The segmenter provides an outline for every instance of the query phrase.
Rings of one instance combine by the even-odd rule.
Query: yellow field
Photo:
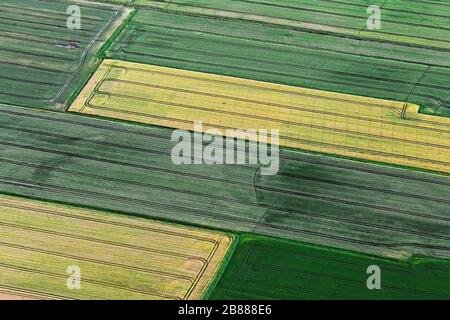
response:
[[[84,113],[156,125],[192,130],[194,120],[203,121],[203,129],[217,128],[262,129],[280,129],[280,144],[284,146],[365,159],[450,173],[450,119],[419,114],[418,106],[405,103],[287,86],[236,78],[106,59],[69,110]]]
[[[7,196],[0,196],[0,299],[26,298],[65,299],[200,299],[213,279],[223,260],[232,241],[231,237],[222,233],[106,213]],[[75,266],[80,272],[80,287],[76,286],[78,276],[70,272]]]

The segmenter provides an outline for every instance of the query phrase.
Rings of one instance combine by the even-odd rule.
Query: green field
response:
[[[219,18],[212,16],[193,14],[173,9],[165,10],[145,6],[137,8],[137,13],[118,39],[107,53],[107,57],[111,58],[259,80],[298,86],[415,103],[424,106],[423,112],[450,116],[450,95],[446,84],[450,78],[450,50],[440,50],[424,46],[414,47],[404,43],[378,43],[365,38],[342,37],[335,33],[327,33],[270,24],[263,24],[241,19]],[[208,6],[230,3],[230,1],[208,1]],[[232,2],[246,7],[250,10],[254,7],[241,1]],[[310,6],[324,1],[303,1]],[[195,2],[207,5],[206,1]],[[282,10],[271,10],[275,12],[285,12]],[[450,34],[441,31],[438,34]],[[145,3],[137,1],[137,5]]]
[[[246,235],[242,237],[226,270],[209,299],[250,299],[254,300],[265,299],[421,299],[450,299],[450,287],[448,281],[448,275],[450,271],[450,262],[446,260],[422,258],[418,257],[405,261],[385,259],[345,251],[310,245],[285,241],[263,237],[258,237]],[[379,265],[381,272],[381,290],[369,290],[366,284],[368,276],[367,269],[370,265]]]
[[[450,8],[448,4],[435,4],[431,6],[420,2],[400,0],[377,0],[373,1],[359,0],[355,1],[303,0],[294,1],[284,0],[186,0],[165,0],[161,1],[143,0],[136,0],[133,4],[176,11],[196,15],[209,15],[222,18],[231,18],[306,30],[319,33],[328,33],[360,39],[369,39],[376,42],[398,43],[414,47],[428,47],[440,50],[450,50],[450,36],[447,22],[450,16],[446,10]],[[376,5],[380,8],[382,24],[380,30],[369,30],[366,23],[369,15],[366,11],[369,5]]]
[[[450,117],[450,0],[11,0],[0,0],[0,275],[0,298],[102,299],[450,299],[450,173],[431,171],[433,163],[448,164],[448,119],[416,114],[419,105],[421,113]],[[278,174],[263,176],[260,165],[175,165],[171,158],[174,128],[190,129],[193,118],[218,127],[262,128],[271,122],[277,123],[282,138],[298,139],[299,144],[285,144],[281,150]],[[379,5],[382,9],[382,30],[367,30],[368,5]],[[68,265],[81,267],[83,290],[73,291],[67,287]],[[69,30],[67,7],[75,4],[81,8],[81,30]],[[368,266],[381,267],[381,290],[367,289]],[[379,151],[421,161],[414,169],[411,161],[386,163],[386,159],[370,157]],[[371,97],[390,100],[378,114]],[[75,111],[88,114],[73,114],[66,111],[76,99],[81,101]],[[322,147],[328,144],[349,149],[343,153]],[[285,95],[274,83],[293,86]],[[345,99],[329,91],[363,97]],[[109,69],[98,66],[122,59]],[[369,151],[366,158],[354,150]],[[265,82],[258,87],[249,79]],[[207,73],[200,76],[185,70]],[[306,149],[307,142],[318,147]],[[309,89],[323,90],[314,95]]]
[[[120,212],[214,227],[276,236],[390,256],[408,256],[412,253],[450,257],[450,227],[449,206],[450,184],[448,177],[287,150],[281,150],[280,171],[276,176],[261,176],[258,166],[242,166],[173,165],[170,156],[173,144],[170,140],[172,130],[158,127],[148,127],[108,121],[82,116],[2,106],[0,121],[0,192],[112,210]]]
[[[128,14],[130,10],[121,7],[96,3],[91,3],[76,1],[60,1],[50,0],[46,1],[30,0],[1,0],[0,18],[2,27],[0,33],[0,102],[9,104],[43,108],[64,109],[71,98],[90,76],[100,62],[96,55],[109,37]],[[67,26],[67,20],[69,16],[66,12],[69,5],[78,5],[81,10],[81,30],[70,30]]]

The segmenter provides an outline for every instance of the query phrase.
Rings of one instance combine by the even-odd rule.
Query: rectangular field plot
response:
[[[380,43],[366,39],[354,39],[337,35],[333,33],[313,33],[309,30],[299,29],[281,29],[275,26],[236,19],[217,19],[207,16],[194,16],[177,12],[155,10],[148,7],[138,7],[136,14],[107,52],[109,58],[238,77],[309,88],[408,102],[428,107],[424,111],[435,114],[450,115],[450,98],[448,87],[450,80],[450,50],[444,51],[420,47],[412,47],[406,44]],[[307,6],[313,6],[321,1],[310,1]]]
[[[419,114],[417,106],[397,102],[280,85],[169,68],[111,60],[106,59],[69,110],[89,114],[175,128],[193,130],[195,121],[203,121],[203,130],[232,128],[248,130],[279,129],[281,146],[359,158],[374,161],[450,173],[450,119]]]
[[[448,24],[450,3],[427,2],[400,0],[376,0],[369,3],[365,0],[351,1],[301,0],[205,0],[165,0],[161,1],[145,0],[135,0],[134,5],[168,10],[191,15],[206,15],[218,18],[243,20],[274,25],[287,29],[303,29],[314,33],[334,34],[361,39],[368,39],[378,42],[399,43],[411,46],[425,47],[450,50],[450,36]],[[367,12],[369,5],[377,6],[381,14],[377,16],[373,14],[377,11]],[[380,27],[373,26],[375,19],[381,20]],[[368,23],[369,16],[375,17]]]
[[[376,299],[450,299],[450,288],[448,284],[448,275],[450,271],[450,261],[446,260],[419,258],[412,258],[407,261],[393,260],[377,258],[345,251],[276,240],[268,238],[246,236],[241,239],[231,260],[224,274],[209,299],[249,299],[253,300],[264,299]],[[380,268],[380,290],[368,290],[367,285],[367,280],[374,272],[367,273],[368,266],[376,266]],[[374,284],[373,280],[368,283]]]
[[[2,27],[0,33],[0,102],[15,105],[44,108],[55,108],[64,109],[68,101],[84,83],[100,60],[95,56],[106,40],[123,21],[130,11],[122,7],[82,1],[60,1],[50,0],[46,1],[30,0],[1,0],[0,23]],[[70,5],[77,5],[80,10],[80,29],[70,29],[67,24],[70,16],[67,12]]]
[[[450,258],[450,180],[448,176],[420,172],[282,149],[280,153],[280,169],[276,176],[262,176],[258,165],[176,165],[172,162],[171,153],[175,143],[171,141],[172,129],[153,126],[141,126],[89,117],[73,113],[56,113],[0,105],[0,192],[68,203],[207,226],[274,236],[317,243],[385,256],[407,257],[413,254]]]
[[[38,297],[60,299],[198,299],[202,297],[221,265],[232,239],[226,234],[135,218],[6,196],[0,196],[0,296],[9,294],[10,298],[17,297]],[[80,281],[77,286],[78,273]]]

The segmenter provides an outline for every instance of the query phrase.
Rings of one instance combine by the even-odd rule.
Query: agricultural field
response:
[[[450,288],[448,284],[448,275],[450,271],[450,262],[445,260],[417,257],[407,260],[393,260],[363,255],[351,252],[267,238],[244,235],[239,243],[228,268],[213,292],[209,299],[249,299],[253,300],[268,299],[347,299],[351,300],[390,299],[422,300],[427,299],[450,299]],[[366,284],[367,278],[366,268],[373,265],[379,266],[382,275],[381,290],[367,290]]]
[[[333,32],[320,32],[299,28],[285,28],[267,23],[263,24],[241,19],[228,19],[163,10],[146,6],[138,8],[132,20],[106,53],[109,58],[244,78],[303,87],[406,102],[421,105],[421,111],[433,114],[450,116],[450,95],[446,85],[450,78],[450,50],[425,47],[413,47],[404,43],[378,43],[362,37],[354,38],[347,36],[343,37]],[[339,9],[342,5],[333,1],[294,1],[298,3],[305,2],[309,6],[320,4],[330,4]],[[433,12],[425,11],[419,16],[429,20],[434,18]],[[231,3],[231,1],[199,1],[205,4]],[[365,7],[355,6],[361,14],[365,15]],[[408,2],[408,9],[417,4]],[[405,15],[404,9],[395,15]],[[278,8],[273,13],[284,12]],[[296,12],[286,8],[287,13]],[[233,1],[234,5],[244,1]],[[450,33],[440,32],[441,36]],[[163,2],[157,2],[160,7]]]
[[[233,239],[227,234],[141,219],[115,215],[97,211],[82,209],[7,196],[0,196],[0,213],[2,218],[0,222],[0,295],[7,294],[18,297],[29,295],[46,298],[61,299],[197,299],[202,297],[218,271]],[[82,282],[82,290],[75,290],[68,286],[68,268],[75,266],[79,269]]]
[[[203,130],[230,128],[247,130],[260,128],[279,130],[281,146],[412,167],[450,173],[450,119],[420,114],[417,106],[404,103],[314,90],[176,69],[106,59],[69,110],[88,114],[175,128],[194,130],[194,121],[203,121]]]
[[[383,11],[383,27],[379,30],[369,30],[367,26],[367,1],[363,0],[353,1],[329,1],[323,0],[313,1],[303,0],[294,2],[287,0],[270,1],[266,0],[198,0],[194,2],[190,0],[165,0],[161,1],[143,0],[138,0],[133,3],[138,6],[150,7],[178,12],[184,14],[213,16],[219,18],[236,19],[280,26],[287,28],[296,28],[318,33],[331,34],[358,39],[369,39],[375,42],[397,43],[412,46],[431,48],[439,50],[450,50],[450,29],[447,25],[449,14],[450,4],[443,3],[434,5],[434,10],[428,10],[429,6],[420,2],[413,2],[405,0],[381,0],[371,1],[370,4],[379,6]],[[420,20],[414,19],[417,14]]]
[[[96,55],[106,41],[130,13],[130,9],[122,7],[84,1],[28,0],[1,0],[0,22],[2,26],[0,33],[0,102],[9,104],[40,108],[59,109],[65,109],[68,103],[74,94],[86,81],[101,61]],[[70,5],[78,5],[84,14],[80,30],[70,30],[67,26],[67,10]]]
[[[448,0],[0,0],[0,165],[0,300],[159,300],[376,299],[449,300],[450,245],[450,4]],[[378,288],[369,287],[370,268],[380,269]]]
[[[176,165],[171,160],[171,153],[174,143],[170,139],[173,130],[160,127],[141,126],[98,119],[76,114],[63,114],[7,107],[0,107],[0,145],[2,149],[0,160],[0,192],[105,209],[112,211],[230,230],[249,232],[311,242],[392,257],[407,257],[413,254],[431,255],[450,258],[450,227],[449,206],[450,184],[447,176],[424,173],[320,155],[309,154],[291,150],[280,150],[279,174],[272,176],[261,176],[259,165]]]

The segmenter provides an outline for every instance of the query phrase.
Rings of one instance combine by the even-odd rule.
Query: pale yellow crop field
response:
[[[3,298],[26,297],[49,299],[197,299],[201,298],[219,270],[232,241],[232,237],[224,233],[96,211],[7,196],[0,196],[0,290]],[[73,269],[80,273],[73,274]]]
[[[243,79],[106,59],[70,108],[71,111],[155,125],[193,130],[194,121],[202,121],[204,130],[215,128],[221,129],[230,128],[245,129],[278,129],[280,133],[280,144],[284,146],[363,159],[450,173],[450,119],[419,114],[418,106],[399,102],[287,86]]]

